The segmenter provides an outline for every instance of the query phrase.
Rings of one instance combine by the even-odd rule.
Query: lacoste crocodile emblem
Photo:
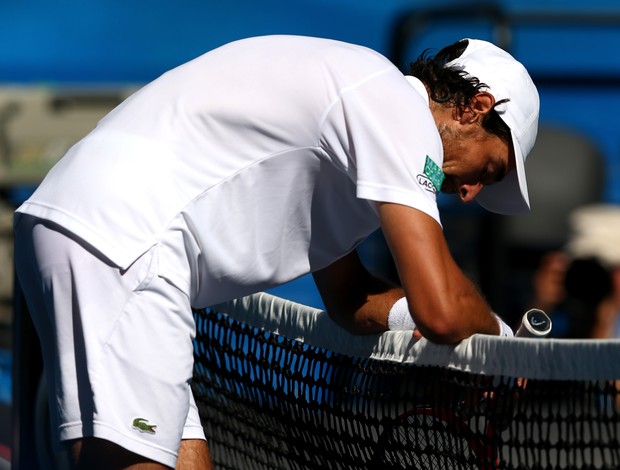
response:
[[[132,423],[132,428],[144,433],[155,434],[156,432],[157,425],[149,424],[147,419],[143,418],[135,418]]]

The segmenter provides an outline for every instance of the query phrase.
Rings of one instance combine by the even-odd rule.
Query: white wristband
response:
[[[514,336],[514,332],[513,331],[498,315],[494,313],[500,328],[500,331],[499,336],[513,337]]]
[[[407,301],[404,296],[394,303],[389,312],[387,321],[389,330],[397,331],[400,330],[415,330],[415,324],[409,311]]]
[[[395,331],[402,330],[415,330],[415,323],[409,311],[407,301],[404,296],[394,303],[389,312],[387,321],[389,330]],[[512,329],[496,314],[494,313],[500,328],[499,336],[513,337],[514,333]]]

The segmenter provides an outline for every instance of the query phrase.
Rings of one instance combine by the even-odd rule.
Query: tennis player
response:
[[[413,327],[432,342],[455,343],[475,333],[510,333],[453,260],[444,239],[436,199],[438,191],[454,193],[465,203],[477,199],[488,210],[510,214],[529,209],[524,164],[536,138],[539,107],[537,90],[522,64],[497,47],[481,40],[463,40],[440,51],[435,57],[423,55],[405,76],[381,54],[357,45],[310,37],[270,36],[232,42],[166,73],[121,103],[59,161],[29,200],[18,209],[15,217],[16,261],[20,281],[41,340],[56,439],[68,443],[78,468],[208,468],[209,454],[191,390],[194,326],[191,307],[199,308],[276,286],[312,271],[329,313],[347,328],[361,333]],[[381,226],[400,274],[402,289],[370,277],[355,252],[360,241]]]

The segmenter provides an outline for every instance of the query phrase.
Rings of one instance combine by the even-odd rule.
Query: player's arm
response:
[[[417,328],[422,335],[435,342],[449,343],[456,342],[475,333],[497,334],[499,330],[497,320],[474,286],[459,269],[449,251],[439,224],[429,216],[409,207],[393,204],[381,204],[379,209],[384,233],[395,259],[404,290],[390,285],[371,276],[363,266],[356,253],[352,253],[313,275],[328,312],[337,322],[351,331],[362,333],[372,333],[386,330],[388,313],[396,301],[405,296]]]
[[[449,250],[440,225],[430,216],[420,211],[407,206],[381,202],[378,206],[382,229],[393,256],[405,293],[410,311],[417,327],[423,336],[434,342],[447,343],[455,343],[476,333],[499,334],[499,326],[495,316],[472,282],[468,279],[456,264]]]
[[[360,334],[376,333],[388,330],[387,321],[388,312],[397,300],[404,296],[403,290],[371,275],[363,265],[356,251],[353,251],[324,269],[313,273],[314,279],[328,313],[339,324],[350,331]]]

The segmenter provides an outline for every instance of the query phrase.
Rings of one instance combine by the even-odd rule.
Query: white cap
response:
[[[476,78],[488,87],[487,91],[493,95],[496,102],[506,99],[510,101],[496,106],[495,110],[510,129],[515,156],[516,171],[511,171],[502,181],[483,188],[476,199],[481,206],[490,211],[502,214],[516,214],[526,212],[530,209],[525,169],[525,162],[535,143],[538,128],[539,108],[539,97],[536,87],[524,66],[502,49],[487,41],[472,39],[463,39],[470,42],[460,57],[448,63],[446,67],[462,69],[468,75]]]
[[[611,204],[593,204],[581,207],[573,211],[570,216],[570,224],[573,232],[568,243],[567,250],[573,258],[585,258],[594,257],[604,266],[609,269],[620,267],[620,206]]]

